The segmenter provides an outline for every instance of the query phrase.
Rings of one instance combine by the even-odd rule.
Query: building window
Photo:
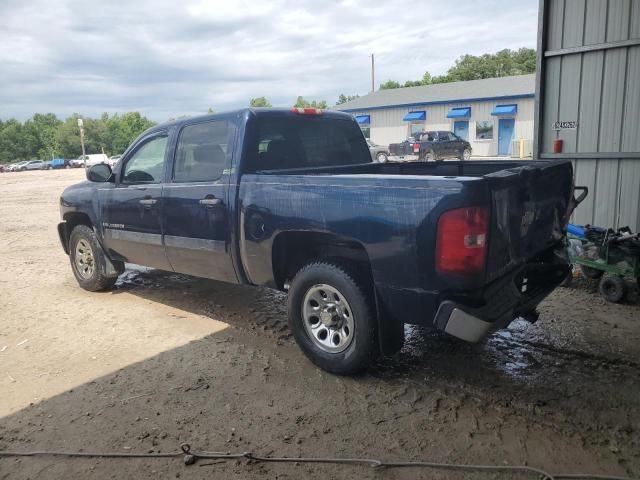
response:
[[[415,136],[413,135],[418,134],[424,131],[424,124],[422,123],[411,123],[410,126],[410,136]]]
[[[370,139],[370,126],[366,125],[368,126],[361,126],[361,129],[365,138],[368,139]]]
[[[493,121],[476,121],[476,140],[488,140],[493,139]]]

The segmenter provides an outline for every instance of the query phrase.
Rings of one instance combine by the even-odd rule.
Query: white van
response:
[[[108,158],[106,154],[92,154],[88,155],[81,156],[76,159],[70,161],[69,164],[73,167],[80,167],[84,166],[89,167],[97,164],[104,163],[108,163]]]

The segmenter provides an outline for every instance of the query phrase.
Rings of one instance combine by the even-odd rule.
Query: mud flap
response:
[[[390,315],[385,307],[376,294],[378,329],[378,338],[380,351],[382,355],[391,355],[399,351],[402,347],[404,343],[404,323]]]

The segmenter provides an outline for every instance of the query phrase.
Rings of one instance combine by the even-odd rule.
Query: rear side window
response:
[[[174,182],[191,182],[212,181],[221,177],[225,169],[230,163],[230,154],[235,131],[233,123],[223,120],[215,121],[185,126],[181,131],[176,152],[173,176]]]
[[[356,122],[321,116],[299,116],[271,118],[267,116],[258,118],[258,130],[253,159],[247,167],[247,171],[270,170],[359,164],[371,162],[370,152],[361,130]]]

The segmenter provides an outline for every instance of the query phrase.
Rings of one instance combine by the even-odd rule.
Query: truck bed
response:
[[[371,263],[372,273],[381,298],[388,307],[408,312],[404,321],[408,323],[431,311],[446,298],[455,298],[457,292],[464,292],[467,298],[482,298],[486,289],[503,289],[502,281],[515,275],[562,241],[565,216],[569,205],[573,171],[570,162],[520,161],[443,162],[358,165],[264,171],[242,176],[239,194],[242,210],[240,239],[244,267],[252,283],[268,284],[272,283],[270,258],[265,254],[281,232],[292,231],[333,235],[362,247]],[[487,207],[490,217],[486,269],[479,275],[440,275],[435,273],[435,251],[438,220],[445,211],[469,206]],[[261,227],[256,234],[251,231],[256,217]],[[408,310],[397,305],[413,305]]]
[[[390,175],[460,177],[483,177],[506,171],[511,172],[534,168],[546,168],[554,165],[558,162],[538,161],[515,161],[495,160],[475,161],[449,161],[427,162],[377,163],[371,163],[356,165],[307,168],[272,170],[264,170],[257,173],[264,174],[293,174],[316,175]],[[498,177],[505,175],[501,173]]]

